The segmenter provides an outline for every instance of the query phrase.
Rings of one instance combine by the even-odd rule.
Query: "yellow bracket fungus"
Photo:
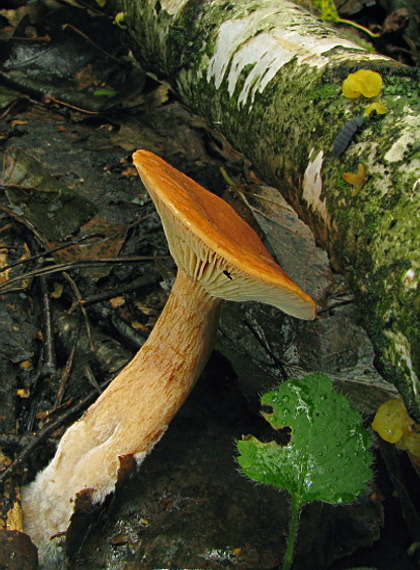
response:
[[[420,424],[416,424],[409,415],[402,399],[396,398],[387,401],[379,407],[372,424],[372,428],[387,442],[395,444],[397,448],[411,452],[415,457],[420,457]]]
[[[350,74],[349,74],[342,84],[342,91],[344,96],[350,98],[357,98],[361,95],[371,98],[377,96],[381,90],[383,82],[380,74],[376,72],[366,69],[362,69]]]
[[[365,109],[364,114],[367,116],[371,115],[374,111],[377,114],[381,115],[387,113],[388,109],[387,108],[383,103],[377,102],[373,102]]]

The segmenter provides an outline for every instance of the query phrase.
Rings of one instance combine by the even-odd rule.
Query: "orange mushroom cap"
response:
[[[238,301],[255,300],[272,305],[293,316],[310,320],[316,317],[316,305],[313,299],[289,278],[287,274],[276,262],[254,230],[225,201],[213,194],[154,154],[145,150],[137,150],[133,156],[134,164],[160,215],[171,253],[178,267],[197,280],[208,294],[228,300]]]

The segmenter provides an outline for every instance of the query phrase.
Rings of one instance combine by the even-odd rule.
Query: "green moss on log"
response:
[[[261,86],[261,76],[253,77],[258,62],[249,63],[246,57],[235,67],[222,46],[216,43],[221,26],[228,20],[230,24],[246,19],[248,37],[244,37],[242,45],[232,48],[235,53],[254,39],[265,33],[276,50],[279,36],[270,36],[274,26],[285,27],[285,33],[297,29],[300,38],[337,38],[338,34],[285,1],[278,5],[249,0],[229,2],[225,0],[180,2],[175,16],[168,12],[176,10],[177,2],[110,0],[109,5],[128,12],[127,23],[136,49],[145,67],[170,81],[183,101],[217,128],[255,164],[266,181],[278,187],[313,230],[319,242],[325,246],[334,265],[348,275],[358,296],[383,371],[398,387],[405,397],[409,408],[420,420],[419,391],[418,323],[412,309],[419,304],[418,294],[408,282],[412,271],[418,280],[419,265],[418,252],[418,197],[414,196],[416,167],[412,137],[414,130],[414,107],[419,103],[414,78],[416,72],[389,59],[351,47],[335,46],[309,65],[296,48],[295,56],[278,67],[268,83]],[[338,160],[330,154],[334,140],[342,126],[351,118],[362,115],[369,101],[362,99],[348,100],[341,93],[341,83],[348,74],[359,69],[371,69],[383,75],[384,85],[379,98],[388,108],[387,115],[369,118],[354,138],[354,142]],[[302,183],[307,167],[316,156],[321,167],[322,190],[315,203],[304,199]],[[355,171],[359,162],[367,168],[369,178],[356,196],[342,178],[343,172]],[[220,57],[216,71],[210,67],[216,54]],[[274,12],[262,15],[257,11],[262,8]],[[253,76],[251,89],[243,90]],[[337,43],[347,45],[345,37]]]

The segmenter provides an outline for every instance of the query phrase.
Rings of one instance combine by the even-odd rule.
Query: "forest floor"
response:
[[[0,89],[0,140],[3,159],[2,187],[0,201],[0,371],[0,473],[8,469],[1,504],[3,520],[16,498],[19,485],[28,482],[48,462],[64,429],[75,420],[146,339],[164,305],[174,272],[158,217],[141,186],[130,157],[138,147],[153,150],[211,190],[222,195],[226,183],[219,168],[224,167],[235,180],[246,181],[250,165],[198,117],[191,115],[176,99],[168,86],[156,82],[126,58],[120,29],[105,18],[66,5],[35,12],[30,2],[10,2],[7,10],[0,10],[1,75],[6,85]],[[216,351],[192,394],[153,454],[147,458],[141,470],[120,483],[115,496],[99,512],[95,509],[74,520],[67,535],[66,565],[74,569],[195,568],[260,570],[277,568],[283,551],[289,511],[287,496],[269,487],[253,485],[238,472],[235,442],[247,433],[264,436],[267,424],[249,408],[238,377],[228,360]],[[334,507],[320,503],[308,505],[303,511],[294,569],[342,570],[361,566],[383,570],[415,570],[418,560],[416,549],[420,506],[415,496],[416,474],[406,455],[383,443],[375,447],[376,480],[367,499],[352,506]],[[410,66],[418,63],[418,37],[412,29],[412,4],[408,2],[389,12],[380,4],[349,0],[339,13],[382,35],[371,40],[375,48]],[[16,552],[6,569],[37,568],[30,546],[27,551]],[[7,547],[5,537],[0,534],[0,557]]]

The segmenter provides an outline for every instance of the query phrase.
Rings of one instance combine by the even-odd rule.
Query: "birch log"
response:
[[[346,274],[358,296],[366,327],[375,347],[379,369],[386,378],[394,382],[404,397],[412,414],[419,418],[419,371],[420,353],[418,276],[419,262],[419,152],[416,148],[418,93],[415,71],[383,56],[366,51],[301,8],[285,0],[112,0],[108,4],[112,13],[123,12],[130,45],[143,67],[171,84],[182,102],[204,117],[253,162],[265,180],[278,188],[313,230],[318,241],[326,248],[335,267]],[[341,85],[346,75],[358,69],[372,69],[382,74],[384,85],[378,99],[388,107],[386,115],[367,118],[354,141],[338,160],[332,154],[333,143],[343,125],[352,118],[361,117],[370,101],[366,98],[346,99],[341,92]],[[369,175],[365,184],[357,191],[343,180],[343,172],[356,172],[361,162]]]

